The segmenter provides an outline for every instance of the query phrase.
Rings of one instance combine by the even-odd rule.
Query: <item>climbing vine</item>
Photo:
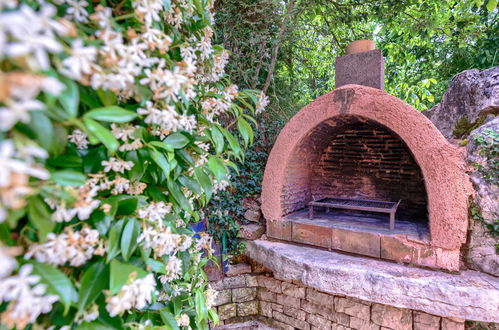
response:
[[[253,140],[254,115],[262,112],[268,100],[257,91],[240,90],[223,77],[229,54],[220,46],[212,44],[212,0],[153,0],[92,2],[65,0],[52,2],[11,0],[0,2],[0,321],[6,328],[115,329],[132,328],[207,329],[207,321],[218,322],[213,308],[215,296],[202,269],[212,255],[211,235],[193,232],[191,225],[201,220],[201,211],[216,194],[227,188],[230,174],[237,175],[237,162],[244,158],[244,150]]]

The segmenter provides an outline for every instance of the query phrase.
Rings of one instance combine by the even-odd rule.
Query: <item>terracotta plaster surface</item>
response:
[[[395,264],[369,258],[357,257],[290,244],[260,240],[247,243],[246,255],[271,270],[276,278],[296,282],[326,293],[346,296],[376,303],[421,311],[445,317],[454,317],[483,322],[499,322],[499,280],[495,277],[475,271],[464,271],[459,274],[451,274]]]
[[[302,158],[298,152],[314,134],[314,129],[338,116],[356,116],[372,120],[386,127],[400,137],[409,148],[422,172],[428,197],[428,211],[430,226],[430,245],[449,250],[459,249],[466,239],[468,207],[468,200],[473,191],[469,178],[465,172],[466,167],[463,155],[457,147],[451,145],[433,124],[422,114],[406,103],[381,90],[358,85],[345,85],[320,97],[305,107],[293,117],[280,133],[269,156],[264,175],[262,191],[262,210],[267,221],[279,221],[287,214],[282,202],[286,195],[285,188],[289,168],[295,168],[298,162],[310,162],[301,165],[297,180],[306,181],[309,175],[307,171],[320,154],[322,147],[309,147],[310,152],[318,155]]]

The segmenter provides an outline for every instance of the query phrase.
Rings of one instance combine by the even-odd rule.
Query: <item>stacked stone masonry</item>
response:
[[[244,322],[251,320],[258,320],[272,328],[291,330],[295,329],[308,330],[317,330],[321,329],[330,330],[340,329],[383,330],[393,329],[398,330],[439,330],[452,330],[465,329],[465,319],[445,318],[415,310],[405,309],[374,303],[352,298],[324,293],[300,284],[274,278],[268,275],[249,273],[227,278],[210,284],[218,293],[216,306],[220,319],[220,326]]]

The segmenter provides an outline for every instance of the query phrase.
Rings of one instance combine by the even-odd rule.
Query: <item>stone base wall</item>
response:
[[[295,283],[275,278],[270,273],[266,273],[261,266],[255,265],[250,273],[250,267],[243,267],[239,269],[247,269],[248,273],[239,274],[211,283],[212,287],[219,292],[216,302],[217,310],[221,321],[220,326],[252,320],[256,319],[274,328],[281,329],[300,329],[304,330],[323,329],[362,329],[431,330],[435,329],[450,330],[465,329],[465,319],[445,318],[414,310],[398,308],[370,302],[344,296],[332,295]]]

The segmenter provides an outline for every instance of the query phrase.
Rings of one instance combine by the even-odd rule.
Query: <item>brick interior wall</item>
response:
[[[287,213],[303,208],[308,201],[330,196],[351,197],[395,201],[402,200],[398,215],[420,222],[427,222],[427,197],[422,174],[407,146],[393,133],[377,123],[353,116],[345,116],[326,121],[311,132],[294,152],[288,169],[284,193],[281,200]]]

